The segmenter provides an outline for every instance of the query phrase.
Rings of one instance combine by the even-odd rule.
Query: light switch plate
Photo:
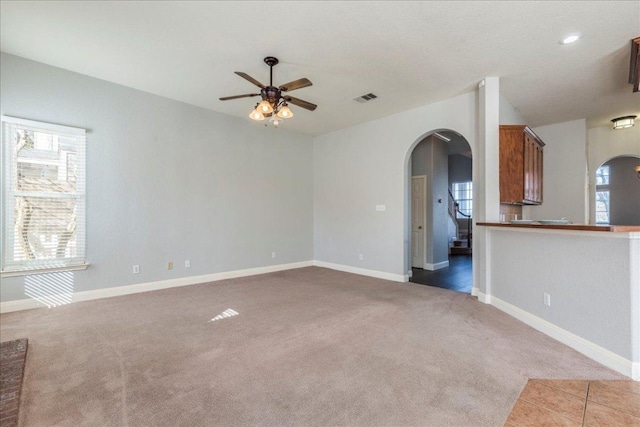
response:
[[[376,205],[376,211],[386,211],[386,205],[382,204],[378,205]]]

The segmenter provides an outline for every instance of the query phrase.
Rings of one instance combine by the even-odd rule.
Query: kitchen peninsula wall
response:
[[[640,267],[640,227],[567,225],[522,225],[479,223],[478,228],[486,229],[491,256],[487,267],[490,279],[484,291],[478,291],[478,300],[492,305],[599,362],[636,380],[640,380]],[[549,304],[544,303],[544,293],[550,296]],[[584,255],[598,253],[597,257]]]

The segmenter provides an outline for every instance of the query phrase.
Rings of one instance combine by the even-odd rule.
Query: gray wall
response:
[[[458,154],[448,156],[448,165],[449,183],[451,184],[455,182],[465,182],[472,181],[472,159],[466,156]]]
[[[84,291],[182,277],[309,260],[313,258],[313,184],[312,138],[286,131],[286,124],[277,130],[245,119],[232,117],[6,54],[1,55],[1,113],[5,115],[84,128],[88,129],[87,156],[87,258],[91,265],[87,270],[74,272],[74,291]],[[23,299],[24,277],[2,279],[2,301]],[[132,264],[140,264],[140,274],[132,275]],[[167,261],[174,261],[174,270],[166,270]],[[186,259],[191,260],[191,269],[183,268]],[[277,259],[270,257],[275,250]]]
[[[428,186],[430,186],[432,171],[432,137],[429,136],[420,142],[415,148],[411,156],[412,176],[426,175],[429,179]]]
[[[558,219],[565,217],[577,224],[587,223],[587,207],[588,203],[587,190],[587,166],[586,150],[587,132],[585,119],[572,121],[534,128],[534,132],[545,142],[543,162],[543,203],[538,206],[523,206],[523,215],[525,219]]]
[[[638,357],[631,349],[638,344],[631,338],[638,330],[632,331],[632,313],[637,313],[637,298],[629,298],[633,294],[637,295],[638,277],[632,275],[631,265],[640,260],[637,243],[616,233],[589,233],[571,231],[545,230],[537,231],[502,228],[491,228],[491,261],[489,266],[491,274],[491,295],[562,328],[623,357],[632,360]],[[544,306],[543,293],[550,293],[551,306]]]
[[[520,112],[513,107],[513,106],[504,96],[500,95],[499,98],[499,121],[500,125],[522,125],[527,124],[523,117],[521,116]]]
[[[448,156],[448,152],[447,143],[437,138],[432,138],[433,154],[433,165],[432,196],[430,200],[432,204],[433,224],[433,264],[448,261]]]
[[[610,223],[616,225],[640,225],[640,178],[635,171],[635,167],[640,165],[640,158],[634,157],[620,157],[604,163],[610,166]]]
[[[448,260],[448,225],[447,221],[448,215],[447,209],[448,170],[448,151],[447,143],[433,136],[429,136],[419,143],[415,148],[411,156],[412,176],[427,175],[427,186],[426,190],[427,196],[425,213],[426,239],[425,262],[429,264],[436,264]]]
[[[477,147],[477,92],[471,92],[460,96],[314,138],[314,259],[321,261],[394,274],[397,280],[406,275],[409,269],[410,237],[410,174],[410,157],[414,147],[430,132],[449,128],[459,133],[469,142],[473,150]],[[375,211],[376,204],[386,204],[385,212]],[[363,261],[358,259],[359,252],[364,255]]]

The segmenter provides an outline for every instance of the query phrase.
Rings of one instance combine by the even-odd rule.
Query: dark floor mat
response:
[[[18,422],[18,415],[20,400],[20,394],[22,386],[28,342],[26,338],[0,343],[0,427],[16,426]]]

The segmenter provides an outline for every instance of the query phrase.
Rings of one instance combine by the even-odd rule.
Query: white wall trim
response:
[[[178,278],[130,285],[117,287],[112,287],[89,291],[85,291],[74,293],[72,297],[72,302],[86,301],[151,291],[170,288],[198,284],[262,274],[311,266],[315,264],[312,260],[294,263],[274,265],[247,269]],[[46,305],[34,299],[24,299],[11,301],[0,302],[0,313],[5,313],[42,307],[46,307]]]
[[[617,239],[629,239],[631,240],[640,239],[640,232],[618,231],[619,232],[601,231],[569,230],[561,229],[536,228],[530,227],[508,227],[487,225],[492,231],[507,232],[534,233],[541,234],[575,235],[580,236],[601,237]]]
[[[498,298],[484,295],[485,299],[488,299],[490,304],[539,331],[551,337],[609,368],[628,376],[637,381],[640,381],[640,363],[635,363],[625,358],[566,330],[504,301]]]
[[[399,282],[408,282],[408,274],[396,274],[379,271],[344,265],[315,260],[312,265],[355,274],[394,281]]]
[[[4,302],[0,302],[0,314],[31,309],[42,307],[44,307],[44,305],[35,300],[31,299],[23,299],[21,300],[16,300]]]
[[[91,265],[88,263],[83,263],[81,264],[73,265],[57,267],[52,267],[42,268],[27,270],[5,271],[0,272],[0,278],[11,277],[24,276],[38,274],[43,274],[55,272],[85,270]]]
[[[478,287],[472,287],[471,291],[471,295],[474,296],[479,296],[480,291]]]
[[[449,267],[449,261],[447,260],[448,261],[443,261],[435,264],[427,263],[424,264],[424,268],[427,270],[433,271]]]
[[[492,299],[491,296],[485,293],[480,291],[478,287],[477,289],[478,289],[477,293],[478,301],[479,301],[486,304],[491,304]]]

